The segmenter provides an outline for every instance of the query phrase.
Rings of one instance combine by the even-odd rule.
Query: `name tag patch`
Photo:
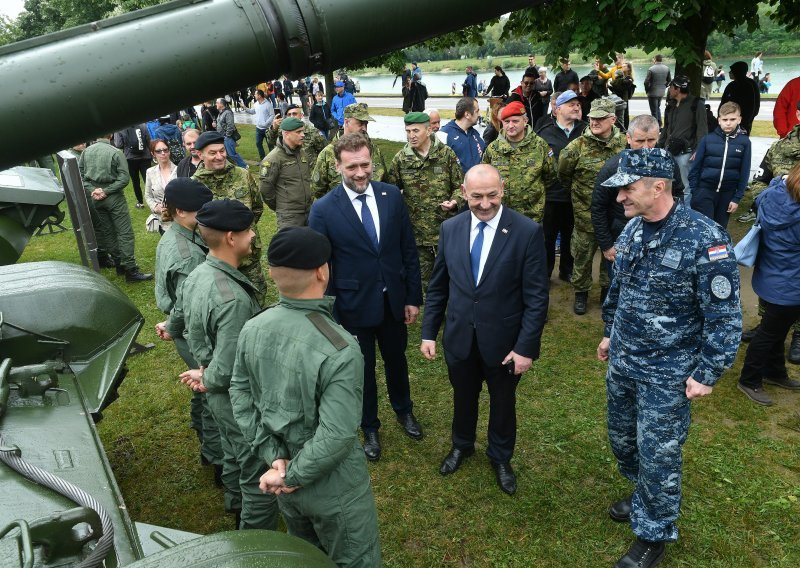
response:
[[[667,249],[662,260],[661,265],[665,266],[672,269],[676,269],[679,267],[682,256],[682,252],[678,250],[674,249]]]
[[[729,257],[726,245],[721,245],[717,246],[708,248],[708,255],[709,261],[715,261],[724,259]]]

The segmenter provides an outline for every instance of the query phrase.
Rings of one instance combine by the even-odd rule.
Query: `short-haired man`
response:
[[[730,65],[729,74],[731,81],[724,90],[721,99],[720,106],[727,102],[734,102],[739,105],[742,117],[741,126],[748,134],[751,132],[753,120],[758,114],[760,107],[760,91],[758,85],[754,80],[747,76],[748,67],[746,62],[742,61],[738,61]]]
[[[372,179],[379,181],[384,181],[388,168],[381,150],[368,136],[368,123],[376,120],[369,113],[368,105],[364,103],[356,103],[345,108],[343,130],[337,133],[331,142],[320,152],[313,169],[312,176],[312,190],[315,197],[320,198],[330,190],[338,186],[341,181],[341,176],[337,170],[334,149],[335,144],[343,135],[357,133],[365,135],[369,140],[371,154],[373,162]]]
[[[595,88],[595,79],[590,75],[586,75],[580,79],[578,97],[581,104],[581,108],[582,112],[581,116],[584,121],[588,119],[588,114],[591,108],[591,103],[596,99],[600,97]]]
[[[199,153],[195,147],[196,142],[201,133],[198,129],[188,128],[183,132],[183,142],[187,155],[178,163],[176,177],[181,178],[189,178],[193,176],[197,169],[201,161]]]
[[[534,126],[539,118],[544,114],[546,110],[541,103],[541,99],[538,94],[534,90],[534,84],[538,77],[538,70],[534,73],[530,67],[525,72],[518,87],[514,89],[506,101],[507,103],[518,102],[522,104],[525,110],[529,125]]]
[[[441,115],[437,109],[426,109],[426,113],[429,115],[430,119],[431,129],[434,134],[438,133],[441,129]]]
[[[423,355],[432,361],[436,355],[436,338],[446,315],[447,319],[443,337],[443,347],[454,398],[451,449],[438,470],[443,475],[453,474],[466,458],[474,453],[480,394],[483,381],[487,382],[490,399],[488,444],[486,453],[492,464],[498,485],[507,494],[514,494],[518,484],[511,464],[516,438],[515,392],[521,376],[539,356],[540,341],[548,306],[548,284],[545,272],[546,261],[541,226],[503,205],[503,181],[498,170],[490,165],[481,164],[472,168],[465,177],[461,192],[471,211],[444,222],[441,227],[440,248],[427,294],[420,348]]]
[[[603,183],[609,187],[619,187],[617,199],[624,207],[626,216],[631,219],[618,239],[613,282],[603,309],[604,336],[597,349],[598,359],[609,362],[607,385],[609,439],[621,474],[636,485],[631,495],[611,505],[608,512],[614,521],[629,523],[637,539],[616,566],[649,568],[662,562],[666,543],[678,539],[677,521],[681,502],[682,451],[690,423],[690,400],[709,395],[722,373],[735,359],[741,327],[739,274],[729,237],[715,223],[672,197],[673,163],[665,149],[644,149],[623,151],[617,174]]]
[[[468,97],[478,97],[477,77],[473,70],[472,66],[467,66],[464,73],[466,73],[464,82],[462,84],[462,92],[463,96]]]
[[[255,233],[251,255],[240,264],[239,269],[258,290],[257,297],[263,306],[266,292],[266,282],[260,262],[261,254],[261,241],[257,225],[263,211],[263,202],[257,186],[249,170],[236,166],[228,160],[222,135],[214,131],[202,133],[195,143],[195,148],[202,160],[193,177],[209,188],[216,199],[231,198],[242,202],[253,212],[254,218],[252,228]]]
[[[272,124],[275,118],[274,108],[271,102],[266,98],[265,93],[259,89],[255,93],[256,105],[253,109],[245,108],[245,113],[256,115],[256,122],[255,126],[256,132],[256,136],[255,141],[260,160],[264,159],[266,155],[263,145],[268,130]],[[268,149],[270,147],[268,142]]]
[[[556,176],[546,188],[544,211],[542,221],[547,256],[548,278],[555,267],[557,238],[560,233],[559,279],[569,282],[572,275],[574,261],[570,251],[574,222],[574,213],[569,192],[565,190]],[[580,137],[587,125],[581,119],[581,103],[579,97],[572,91],[566,91],[555,99],[555,108],[552,118],[535,132],[548,144],[557,165],[561,151],[572,141]]]
[[[344,125],[344,109],[348,106],[357,102],[353,94],[345,90],[345,84],[342,80],[334,82],[334,86],[335,94],[332,98],[331,103],[331,115],[338,120],[340,128]]]
[[[336,297],[334,308],[338,321],[357,338],[365,360],[364,375],[364,394],[361,425],[364,435],[364,452],[369,461],[378,461],[381,453],[375,368],[377,340],[383,359],[389,400],[399,422],[407,435],[416,440],[422,439],[424,433],[413,413],[405,351],[407,346],[407,326],[415,323],[422,300],[422,288],[417,250],[407,208],[398,189],[390,184],[371,181],[372,165],[369,142],[365,136],[357,133],[344,136],[333,146],[342,183],[312,205],[308,226],[328,237],[332,246],[331,266],[334,275],[328,286],[328,293]]]
[[[431,133],[428,114],[413,111],[404,116],[407,143],[392,159],[386,181],[400,189],[412,224],[417,247],[423,283],[427,282],[433,267],[441,222],[457,212],[459,190],[463,173],[455,152]]]
[[[576,72],[571,67],[571,61],[565,57],[560,60],[561,66],[561,70],[556,75],[553,82],[553,90],[556,92],[564,92],[571,89],[571,85],[579,83],[579,78]]]
[[[311,169],[312,165],[303,148],[303,142],[305,135],[305,124],[300,120],[290,117],[282,120],[280,127],[282,134],[275,147],[260,164],[260,190],[266,205],[276,213],[278,230],[290,226],[303,226],[307,224],[308,212],[312,202],[311,179]]]
[[[671,81],[671,72],[668,66],[663,63],[663,57],[660,53],[653,57],[653,64],[648,70],[644,83],[644,85],[648,100],[651,115],[655,117],[660,127],[662,122],[661,111],[661,101],[664,96],[665,90]]]
[[[555,164],[552,152],[546,142],[534,132],[528,123],[523,104],[513,101],[504,107],[499,116],[504,126],[497,139],[488,145],[482,159],[482,163],[492,165],[498,170],[504,181],[505,202],[507,206],[541,224],[544,213],[546,188],[556,179]]]
[[[238,269],[240,263],[252,254],[254,215],[244,204],[236,200],[222,199],[207,202],[196,214],[198,229],[209,250],[206,261],[193,270],[181,287],[178,300],[184,315],[187,340],[194,360],[200,366],[180,374],[181,381],[195,391],[204,392],[223,441],[224,459],[222,476],[225,489],[225,510],[237,516],[236,528],[276,530],[278,509],[275,495],[260,492],[259,481],[265,467],[259,456],[254,455],[233,415],[229,392],[239,334],[244,324],[260,310],[255,287]]]
[[[311,122],[307,120],[304,116],[302,108],[297,105],[287,105],[285,117],[275,117],[272,122],[271,126],[266,135],[266,140],[270,150],[274,149],[281,132],[280,126],[283,119],[291,117],[303,121],[305,134],[303,142],[303,148],[310,161],[312,167],[321,151],[328,145],[328,141]]]
[[[292,227],[280,231],[273,237],[268,250],[270,273],[280,293],[278,304],[245,322],[239,338],[230,391],[233,412],[247,441],[262,464],[261,488],[276,495],[289,533],[322,548],[338,566],[376,567],[382,565],[376,508],[365,457],[358,444],[358,427],[361,416],[363,377],[363,358],[356,339],[335,321],[332,314],[334,299],[325,295],[330,278],[328,260],[332,252],[328,239],[309,228]]]
[[[571,245],[571,251],[574,258],[574,264],[571,282],[575,291],[574,314],[583,315],[587,312],[588,294],[592,287],[592,266],[593,258],[598,246],[595,238],[590,209],[594,183],[603,163],[625,147],[625,137],[614,125],[616,121],[615,106],[614,102],[606,98],[594,100],[589,115],[589,127],[584,130],[580,137],[568,144],[561,153],[558,162],[558,176],[562,185],[570,194],[574,212],[575,223]],[[601,263],[600,272],[601,304],[608,290],[608,277],[606,267]]]
[[[463,97],[456,103],[455,119],[447,123],[440,131],[438,137],[444,141],[455,153],[464,174],[473,166],[480,163],[487,144],[482,138],[481,134],[473,127],[478,123],[480,116],[480,108],[478,100],[472,97]],[[433,118],[430,122],[433,126]]]
[[[535,54],[529,54],[528,59],[528,66],[526,69],[525,73],[531,72],[531,77],[538,78],[539,67],[536,63]]]
[[[234,162],[239,167],[245,168],[248,166],[236,150],[237,142],[234,138],[236,131],[233,112],[228,103],[223,97],[216,100],[216,107],[219,113],[216,120],[216,131],[224,136],[224,142],[226,153]]]

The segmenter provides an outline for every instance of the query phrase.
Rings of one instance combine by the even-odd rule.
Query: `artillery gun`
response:
[[[202,537],[131,521],[93,422],[114,398],[126,372],[125,360],[144,320],[130,300],[82,259],[86,267],[60,262],[16,263],[33,232],[47,220],[58,220],[62,194],[48,174],[17,168],[0,172],[0,199],[0,515],[0,563],[4,566],[132,566],[138,568],[172,566],[332,566],[327,557],[311,545],[287,535],[266,531],[229,532]],[[9,135],[0,139],[0,170],[197,102],[284,74],[295,78],[328,71],[532,4],[531,0],[450,0],[398,2],[387,0],[176,0],[166,4],[0,48],[0,74],[3,78],[0,121]],[[25,192],[38,175],[47,189]]]

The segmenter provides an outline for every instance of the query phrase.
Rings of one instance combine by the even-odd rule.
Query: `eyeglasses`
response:
[[[160,154],[169,153],[169,149],[165,149],[167,148],[163,149],[159,149],[155,150],[155,153]]]

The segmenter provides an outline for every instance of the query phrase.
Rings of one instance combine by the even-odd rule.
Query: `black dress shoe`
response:
[[[511,463],[494,463],[493,461],[492,465],[495,471],[497,483],[501,490],[510,495],[513,495],[517,489],[516,477],[510,464]]]
[[[133,268],[135,269],[130,269],[125,272],[125,280],[128,282],[139,282],[151,280],[153,279],[153,274],[147,273],[143,273],[137,268]]]
[[[760,328],[760,324],[759,324],[749,330],[742,332],[741,337],[741,342],[749,343],[755,336],[758,332]]]
[[[439,471],[441,475],[448,475],[454,473],[461,465],[466,458],[472,456],[474,453],[474,448],[466,449],[464,450],[452,447],[450,451],[441,464]]]
[[[424,435],[421,426],[413,414],[410,412],[405,414],[398,414],[397,419],[403,428],[406,434],[411,438],[415,440],[421,440]]]
[[[789,363],[796,364],[800,364],[800,332],[794,331],[792,337],[791,342],[787,359]]]
[[[629,522],[630,520],[632,509],[632,495],[631,495],[614,503],[612,503],[608,510],[609,515],[611,519],[617,522]]]
[[[664,542],[652,542],[643,540],[637,537],[636,541],[632,545],[626,554],[615,564],[615,568],[651,568],[660,564],[665,555],[665,546]]]
[[[587,313],[588,292],[576,292],[575,295],[573,310],[576,315],[583,315]]]
[[[370,461],[378,461],[381,453],[381,447],[378,432],[364,432],[364,444],[363,446],[366,458]]]

